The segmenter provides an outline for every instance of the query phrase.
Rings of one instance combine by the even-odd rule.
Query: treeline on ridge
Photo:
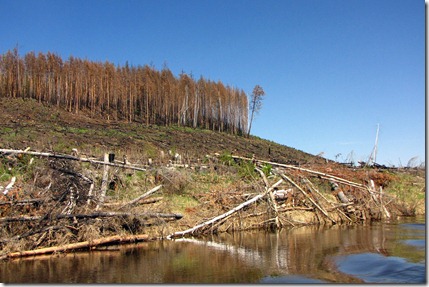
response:
[[[248,99],[244,91],[224,84],[220,81],[216,82],[205,79],[201,76],[198,80],[183,72],[176,78],[166,66],[160,71],[147,65],[134,67],[127,64],[123,66],[117,66],[107,61],[103,63],[80,59],[71,56],[65,61],[59,56],[54,53],[49,52],[45,54],[30,52],[21,57],[16,47],[0,56],[0,97],[13,97],[32,98],[42,103],[49,103],[65,109],[76,114],[83,110],[89,111],[91,117],[100,117],[111,120],[125,120],[132,122],[169,126],[174,125],[203,128],[236,134],[245,134],[248,123]]]

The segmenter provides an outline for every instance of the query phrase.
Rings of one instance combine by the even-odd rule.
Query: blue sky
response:
[[[388,1],[378,0],[312,0],[179,0],[90,0],[36,0],[1,0],[0,5],[0,54],[18,45],[21,56],[29,51],[42,52],[54,52],[66,59],[71,55],[96,61],[107,61],[122,65],[127,61],[133,66],[150,64],[161,70],[165,63],[176,76],[182,71],[240,88],[250,95],[255,84],[262,86],[266,93],[262,109],[254,120],[251,134],[313,154],[323,153],[324,157],[341,161],[353,156],[354,161],[367,160],[374,146],[377,125],[380,125],[377,162],[385,165],[406,166],[411,158],[417,156],[417,165],[425,160],[425,1],[409,0]]]

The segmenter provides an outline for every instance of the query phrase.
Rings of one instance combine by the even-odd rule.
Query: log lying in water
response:
[[[0,260],[10,259],[24,257],[40,255],[52,253],[57,252],[61,252],[81,249],[92,248],[100,245],[118,243],[134,242],[139,241],[144,241],[149,239],[148,235],[142,234],[143,235],[119,236],[117,235],[104,238],[81,242],[69,244],[58,246],[44,248],[19,252],[14,252],[1,256]]]

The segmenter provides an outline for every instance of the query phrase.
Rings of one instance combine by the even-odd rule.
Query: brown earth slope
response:
[[[116,122],[93,119],[83,112],[76,114],[69,113],[54,106],[47,106],[30,99],[20,99],[0,98],[0,146],[4,148],[25,148],[29,147],[33,150],[70,153],[73,148],[78,148],[82,153],[99,155],[105,152],[114,152],[121,156],[126,154],[129,160],[135,162],[149,159],[158,160],[164,151],[165,155],[169,152],[181,154],[184,159],[202,159],[206,154],[221,153],[233,153],[238,155],[251,157],[254,153],[256,157],[276,162],[301,164],[312,163],[324,163],[323,159],[289,147],[251,136],[250,138],[212,131],[173,126],[168,127],[158,126],[147,126],[138,123]]]

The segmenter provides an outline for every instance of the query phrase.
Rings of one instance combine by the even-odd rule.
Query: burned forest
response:
[[[174,125],[208,129],[235,134],[242,134],[246,132],[248,117],[248,102],[247,95],[243,90],[206,79],[202,76],[197,80],[190,75],[183,72],[177,77],[165,66],[160,72],[150,66],[131,66],[127,63],[122,66],[113,64],[109,62],[96,62],[71,56],[66,61],[54,53],[41,53],[30,52],[21,57],[16,48],[0,56],[0,97],[36,99],[40,103],[47,103],[60,107],[69,112],[76,114],[83,111],[88,111],[91,117],[114,121],[119,120],[142,123],[146,125],[158,125],[169,126]]]

